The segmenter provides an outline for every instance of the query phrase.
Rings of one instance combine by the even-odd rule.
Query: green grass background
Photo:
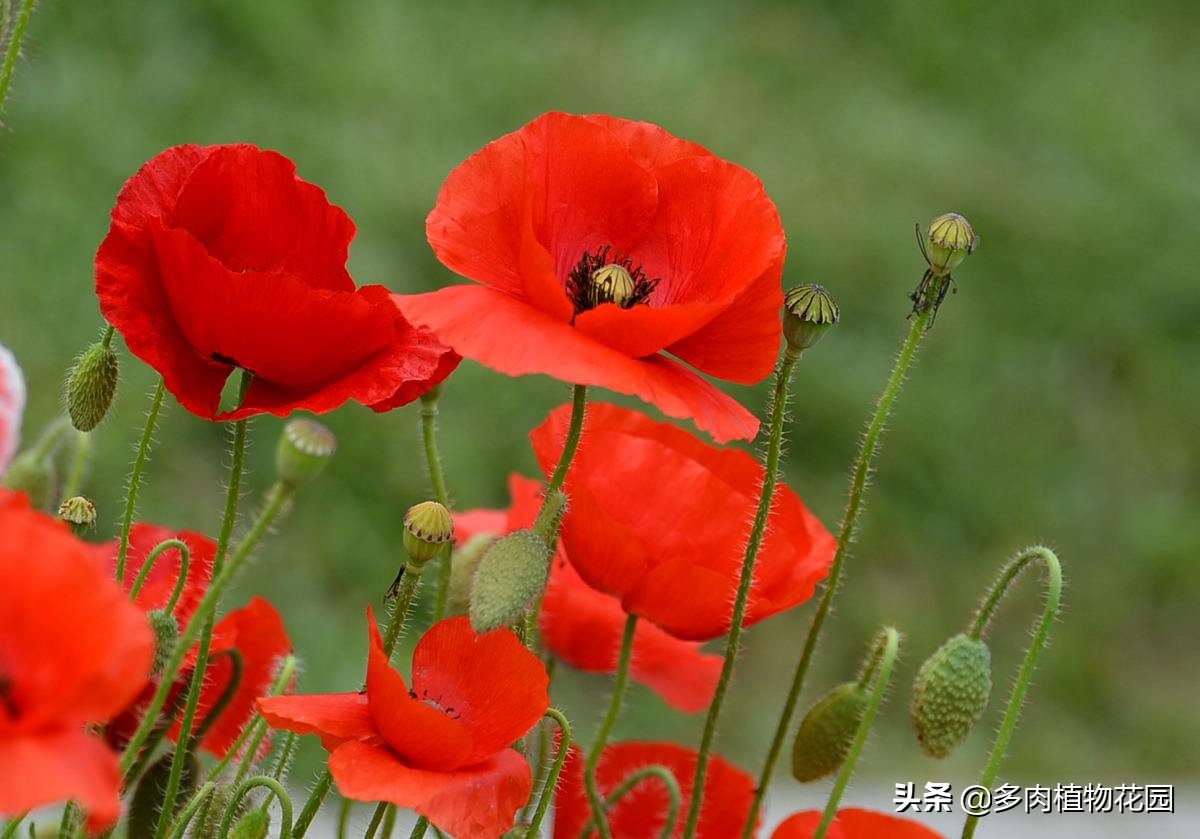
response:
[[[872,772],[920,781],[977,771],[1039,601],[1031,580],[1005,611],[994,636],[998,702],[968,746],[942,766],[921,757],[905,720],[909,679],[927,653],[961,626],[997,566],[1015,549],[1042,539],[1060,551],[1069,578],[1065,605],[1005,772],[1032,781],[1154,781],[1195,773],[1200,754],[1196,718],[1200,528],[1197,448],[1200,182],[1199,8],[1186,2],[902,2],[752,3],[316,2],[45,2],[39,4],[0,134],[0,340],[17,354],[31,382],[27,439],[56,414],[63,371],[100,325],[90,269],[116,191],[143,161],[171,143],[249,141],[283,151],[359,223],[350,265],[357,280],[417,291],[454,281],[424,243],[423,220],[446,173],[476,148],[546,110],[599,111],[653,121],[759,173],[779,206],[791,240],[785,282],[823,282],[840,298],[843,322],[800,366],[786,477],[832,528],[842,511],[848,462],[905,327],[906,297],[923,270],[911,227],[949,209],[969,215],[983,246],[958,272],[961,292],[945,306],[888,431],[859,543],[806,696],[848,676],[876,627],[891,622],[907,633],[903,663],[865,764]],[[362,675],[365,603],[378,600],[402,558],[398,529],[404,508],[428,494],[412,406],[381,417],[352,405],[328,417],[342,450],[246,573],[231,606],[260,591],[278,603],[304,660],[304,690],[352,690]],[[501,505],[508,471],[535,469],[525,435],[568,391],[546,377],[508,379],[465,362],[444,397],[442,435],[448,478],[460,506]],[[163,418],[141,508],[145,518],[215,532],[229,447],[224,430],[171,406]],[[755,771],[810,618],[805,606],[750,631],[719,748]],[[98,433],[90,490],[101,509],[100,537],[114,533],[124,479],[154,376],[127,353],[115,413]],[[618,734],[697,741],[703,720],[676,714],[638,687]],[[598,678],[567,673],[557,696],[585,733],[594,727],[607,686]],[[269,484],[277,419],[255,421],[249,487],[258,493]],[[763,387],[733,390],[755,409],[764,403]]]

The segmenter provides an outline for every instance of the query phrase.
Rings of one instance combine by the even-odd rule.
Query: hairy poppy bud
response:
[[[453,540],[454,530],[453,521],[449,512],[443,505],[435,501],[425,501],[410,507],[404,518],[403,544],[408,554],[410,564],[419,568],[438,555],[444,546]]]
[[[172,614],[161,609],[150,611],[148,616],[154,636],[154,654],[151,673],[156,676],[161,674],[176,647],[180,633],[178,623]]]
[[[237,821],[228,835],[230,839],[266,839],[270,830],[270,817],[267,811],[256,809],[251,809]]]
[[[131,837],[147,837],[155,834],[166,795],[174,752],[167,752],[148,767],[138,783],[130,802],[127,835]],[[176,810],[181,809],[194,792],[201,768],[194,753],[189,753],[186,757],[176,798]]]
[[[987,708],[992,683],[990,651],[982,640],[959,634],[950,639],[929,657],[919,670],[914,683],[911,710],[911,717],[922,749],[935,759],[945,757],[964,740]]]
[[[285,424],[276,449],[276,470],[279,481],[287,487],[294,489],[311,481],[322,471],[336,450],[337,442],[335,435],[325,426],[311,419],[294,419]]]
[[[21,453],[13,459],[4,475],[3,484],[7,488],[27,494],[33,506],[42,510],[49,508],[55,497],[58,480],[56,467],[53,460],[36,449],[32,449]]]
[[[453,553],[451,561],[451,572],[448,590],[446,614],[448,616],[468,615],[473,580],[482,558],[498,538],[496,534],[482,533],[474,536],[464,545]]]
[[[930,223],[928,233],[928,257],[931,269],[937,276],[945,276],[975,250],[979,241],[972,226],[965,217],[955,213],[946,213],[936,218]]]
[[[111,405],[118,384],[118,361],[115,352],[104,342],[98,341],[86,349],[77,359],[68,376],[66,392],[67,409],[72,423],[77,430],[85,432],[91,431],[103,420]]]
[[[808,284],[799,286],[786,293],[784,300],[784,334],[790,348],[795,351],[802,351],[816,344],[832,326],[838,322],[840,315],[840,310],[836,302],[825,288],[819,285]]]
[[[515,623],[539,594],[544,590],[549,574],[551,551],[544,539],[532,530],[519,530],[495,542],[482,558],[475,574],[471,592],[469,611],[471,622],[476,631],[481,633]]]
[[[85,528],[93,526],[96,520],[96,506],[91,500],[81,496],[75,496],[62,502],[57,513],[61,519],[79,528]]]
[[[857,730],[865,714],[869,699],[869,690],[855,682],[847,682],[832,689],[813,705],[802,720],[793,745],[792,761],[793,775],[800,782],[811,782],[836,772],[845,761]]]

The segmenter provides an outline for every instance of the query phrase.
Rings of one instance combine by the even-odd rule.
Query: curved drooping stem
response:
[[[585,764],[584,779],[586,791],[593,811],[593,818],[601,839],[613,839],[607,820],[605,803],[600,795],[596,780],[596,770],[606,744],[621,710],[627,686],[637,622],[637,615],[628,615],[624,628],[610,705]]]
[[[1061,602],[1062,582],[1061,565],[1055,553],[1046,546],[1034,546],[1021,552],[1005,567],[973,619],[970,634],[973,639],[981,639],[986,632],[994,613],[1013,583],[1030,564],[1039,563],[1044,567],[1045,603],[1032,640],[1017,677],[1002,722],[995,739],[989,759],[979,783],[985,788],[991,789],[1019,719],[1021,709],[1040,655],[1046,644],[1050,628],[1057,616]],[[979,816],[968,816],[962,832],[962,839],[973,838]]]
[[[210,780],[204,783],[175,819],[169,832],[171,839],[184,839],[189,824],[217,787],[215,782]]]
[[[857,728],[846,758],[839,772],[828,800],[820,823],[812,839],[823,839],[837,812],[841,799],[853,773],[889,684],[893,667],[899,652],[900,636],[896,629],[888,627],[882,631],[873,646],[872,652],[858,683],[865,688],[874,678],[874,684],[863,716]]]
[[[787,738],[806,676],[840,581],[848,551],[855,537],[858,519],[866,493],[874,459],[892,407],[902,388],[928,326],[933,309],[925,309],[914,318],[861,443],[854,464],[848,501],[841,523],[836,553],[821,599],[814,615],[758,781],[742,839],[749,839]]]
[[[190,548],[186,543],[177,538],[170,538],[162,541],[151,550],[130,589],[129,598],[135,601],[145,582],[157,561],[166,550],[177,549],[180,553],[180,567],[177,580],[167,604],[163,607],[163,611],[172,615],[187,583],[190,570]]]
[[[553,719],[559,727],[561,737],[553,766],[542,787],[538,804],[524,839],[538,839],[542,822],[548,810],[550,802],[553,796],[572,741],[571,727],[565,715],[556,709],[550,707],[543,716]]]
[[[119,583],[123,583],[131,529],[143,472],[152,447],[153,437],[165,394],[165,381],[160,377],[152,398],[130,476],[128,480],[124,511],[120,534],[116,567],[116,578]]]
[[[289,795],[282,784],[270,776],[260,775],[248,779],[238,785],[225,812],[218,831],[218,839],[227,839],[234,818],[237,813],[239,802],[253,789],[259,787],[266,788],[279,802],[281,814],[280,821],[279,839],[292,839],[292,818],[293,806]]]
[[[681,802],[681,793],[677,779],[666,766],[656,764],[644,767],[629,775],[605,800],[606,809],[610,809],[641,782],[651,777],[660,779],[666,788],[669,800],[667,817],[660,833],[660,839],[669,839],[673,834]],[[596,824],[594,819],[586,824],[579,835],[579,839],[584,839]]]
[[[717,725],[739,652],[741,635],[747,610],[755,565],[771,510],[781,459],[789,385],[793,369],[803,353],[788,346],[776,372],[770,411],[771,415],[764,480],[756,513],[745,551],[722,668],[707,718],[699,749],[693,784],[693,794],[683,835],[685,839],[692,839],[698,827],[709,758],[715,738]]]

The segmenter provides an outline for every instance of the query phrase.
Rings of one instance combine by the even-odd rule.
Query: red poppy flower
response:
[[[618,599],[588,586],[571,565],[560,542],[542,604],[539,622],[544,647],[562,661],[588,673],[615,674],[626,616]],[[709,707],[721,669],[721,656],[700,652],[700,644],[678,639],[645,620],[636,627],[630,673],[633,679],[659,694],[670,706],[687,713],[695,713]],[[532,526],[541,504],[541,483],[515,474],[509,478],[512,506],[507,512],[478,510],[455,514],[455,537],[462,543],[481,532],[502,534]]]
[[[662,765],[672,772],[680,787],[681,803],[675,822],[674,837],[682,836],[690,804],[697,751],[669,743],[626,742],[608,746],[597,764],[596,781],[601,795],[606,797],[635,772],[648,766]],[[705,785],[704,801],[696,834],[697,839],[726,839],[739,835],[748,817],[756,780],[748,773],[717,756],[710,759]],[[666,823],[670,799],[660,780],[650,777],[640,782],[607,812],[613,836],[623,839],[657,839]],[[584,755],[578,748],[572,747],[561,777],[555,807],[554,839],[576,839],[593,816],[583,782]],[[593,829],[585,835],[585,839],[598,836]]]
[[[746,452],[712,447],[681,428],[653,421],[639,413],[607,404],[594,404],[588,409],[587,440],[576,455],[565,486],[571,500],[561,533],[570,561],[588,584],[620,598],[625,611],[646,618],[679,638],[704,641],[728,632],[748,532],[766,470]],[[807,600],[827,573],[835,551],[835,540],[793,491],[780,484],[757,563],[746,620],[747,626]],[[552,470],[561,453],[569,418],[570,406],[559,407],[530,436],[542,468]]]
[[[0,490],[0,624],[0,814],[17,815],[42,805],[74,799],[87,812],[89,829],[102,830],[114,824],[120,813],[120,782],[116,755],[100,738],[85,731],[88,725],[105,721],[127,705],[144,684],[153,653],[153,638],[145,618],[95,560],[91,551],[54,519],[31,510],[25,497]]]
[[[753,415],[687,366],[718,378],[741,383],[759,382],[773,369],[780,342],[781,275],[787,241],[776,209],[757,176],[653,125],[610,117],[548,113],[479,150],[450,174],[427,221],[427,238],[443,265],[482,285],[460,285],[401,299],[406,317],[433,330],[458,352],[509,375],[544,373],[572,383],[597,385],[641,397],[673,417],[690,418],[719,441],[753,437],[759,425]]]
[[[826,834],[827,839],[943,839],[941,834],[912,821],[861,809],[847,808],[838,811]],[[771,839],[812,839],[823,814],[819,811],[809,811],[791,816],[777,827]]]
[[[4,474],[19,445],[21,422],[25,404],[26,393],[25,385],[21,370],[10,351],[0,344],[0,477]]]
[[[414,652],[411,689],[389,663],[372,613],[368,611],[371,644],[365,693],[260,698],[258,707],[272,726],[304,734],[317,733],[330,753],[329,768],[343,796],[361,801],[386,801],[415,810],[460,839],[494,839],[513,826],[516,811],[529,800],[532,784],[528,763],[510,745],[533,727],[549,706],[548,678],[539,660],[506,628],[480,636],[474,633],[467,618],[453,618],[436,623],[419,641]]]
[[[428,332],[409,325],[382,286],[357,287],[344,267],[355,226],[344,211],[329,203],[323,190],[296,177],[294,163],[277,153],[241,145],[171,147],[150,160],[121,190],[112,214],[112,225],[96,256],[96,287],[104,317],[122,333],[131,351],[162,374],[167,387],[188,410],[207,419],[236,419],[264,412],[284,416],[297,408],[323,414],[352,399],[382,411],[410,402],[448,376],[459,359]],[[231,412],[218,413],[224,382],[237,366],[255,374],[241,407]]]

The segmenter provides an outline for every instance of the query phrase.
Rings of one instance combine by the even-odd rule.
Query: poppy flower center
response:
[[[414,690],[410,688],[409,693],[410,698],[418,700],[431,707],[446,714],[453,719],[460,720],[462,716],[461,713],[456,713],[454,708],[449,706],[442,706],[440,700],[429,696],[428,690],[423,690],[420,695]]]
[[[0,672],[0,705],[11,719],[15,719],[19,714],[19,709],[12,694],[13,683],[9,677]]]
[[[566,291],[573,304],[576,315],[605,303],[612,303],[623,309],[628,309],[638,304],[645,304],[659,283],[659,278],[648,278],[640,265],[635,266],[631,258],[617,255],[611,246],[605,246],[593,252],[585,252],[578,263],[571,269],[566,282]]]

